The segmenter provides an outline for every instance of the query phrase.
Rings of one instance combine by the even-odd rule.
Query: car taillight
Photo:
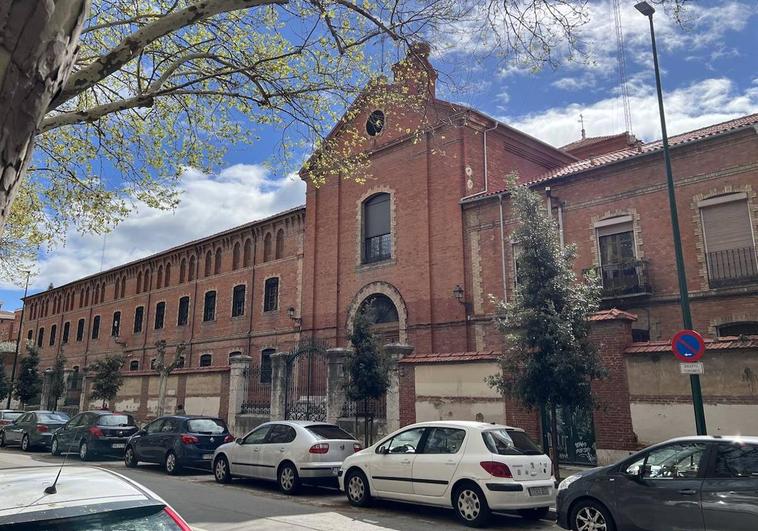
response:
[[[319,443],[312,445],[309,450],[309,453],[314,454],[326,454],[329,450],[329,444],[327,443]]]
[[[354,442],[353,447],[354,452],[358,452],[362,450],[363,449],[361,445],[359,443],[355,443]]]
[[[182,434],[181,437],[181,442],[184,444],[196,444],[200,441],[199,440],[196,436],[187,434]]]
[[[235,438],[233,434],[227,434],[225,437],[223,442],[226,443],[232,442],[236,439]]]
[[[47,432],[49,431],[48,426],[47,426],[43,424],[37,424],[36,427],[36,431],[41,433],[43,432]]]
[[[507,478],[512,478],[511,472],[507,465],[503,463],[498,462],[494,461],[484,461],[479,463],[486,471],[494,477]]]
[[[164,509],[164,511],[177,525],[181,531],[192,531],[191,527],[184,521],[182,517],[177,514],[171,507],[167,506]]]
[[[89,432],[94,438],[98,438],[104,436],[103,432],[100,427],[97,426],[93,426],[89,428]]]

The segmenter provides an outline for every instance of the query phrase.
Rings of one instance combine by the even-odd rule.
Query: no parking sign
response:
[[[676,334],[672,339],[671,345],[672,351],[679,360],[689,363],[695,362],[701,359],[705,351],[705,344],[702,336],[697,332],[693,330],[682,330]]]

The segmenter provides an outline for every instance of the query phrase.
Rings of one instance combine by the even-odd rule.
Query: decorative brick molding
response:
[[[597,237],[596,226],[598,222],[622,216],[631,216],[632,220],[633,231],[636,259],[641,260],[645,258],[640,222],[640,216],[635,208],[628,208],[624,209],[618,209],[611,211],[606,211],[602,216],[594,216],[591,218],[590,231],[590,245],[593,255],[593,263],[596,267],[600,265],[599,245],[599,241]]]
[[[758,192],[754,191],[751,185],[747,184],[743,185],[727,185],[720,188],[715,188],[705,193],[693,195],[690,207],[692,214],[693,224],[697,228],[695,238],[699,268],[699,274],[702,290],[709,290],[708,274],[705,253],[706,255],[704,232],[700,210],[698,204],[703,200],[726,194],[743,192],[747,194],[748,209],[752,224],[753,234],[758,234]],[[715,330],[711,324],[711,330]]]
[[[377,186],[371,188],[360,197],[356,203],[356,264],[359,269],[372,268],[396,262],[397,244],[396,191],[388,186]],[[390,260],[368,264],[363,264],[363,205],[366,200],[377,193],[387,193],[390,197],[390,219],[391,241],[391,256]]]
[[[751,314],[743,312],[739,313],[733,312],[727,317],[718,317],[709,321],[708,328],[709,333],[714,337],[719,337],[718,331],[718,327],[723,325],[735,323],[756,321],[758,318],[755,314]]]
[[[399,291],[392,285],[386,282],[379,281],[370,283],[361,288],[353,298],[348,309],[345,329],[348,335],[352,332],[352,325],[356,314],[362,302],[371,295],[378,294],[386,295],[393,303],[398,312],[399,340],[400,343],[407,343],[407,337],[408,315],[406,305]]]

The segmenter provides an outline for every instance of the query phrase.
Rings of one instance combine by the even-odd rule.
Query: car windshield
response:
[[[337,426],[325,424],[313,425],[306,427],[307,430],[321,439],[334,440],[339,440],[343,439],[354,440],[355,438],[351,435]]]
[[[190,419],[188,422],[188,431],[194,433],[199,433],[216,434],[226,432],[226,427],[222,421],[218,419]]]
[[[7,412],[3,414],[1,418],[5,420],[14,420],[20,417],[23,413],[24,412]]]
[[[96,531],[178,531],[182,528],[159,506],[151,506],[146,508],[138,508],[105,512],[52,520],[48,519],[21,523],[5,527],[2,529],[30,531]]]
[[[37,418],[39,423],[64,423],[68,421],[69,417],[62,413],[38,413]]]
[[[488,430],[482,433],[482,436],[485,443],[490,452],[500,455],[523,455],[523,452],[516,447],[513,440],[508,433],[506,429],[500,429]]]
[[[134,425],[134,419],[129,415],[114,414],[112,415],[107,415],[101,416],[98,422],[98,425],[103,426],[129,426]]]
[[[514,430],[507,430],[508,434],[512,440],[516,448],[526,455],[542,455],[543,451],[533,442],[525,432]]]

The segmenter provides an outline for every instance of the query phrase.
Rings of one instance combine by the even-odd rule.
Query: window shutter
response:
[[[701,210],[707,250],[710,253],[720,251],[737,249],[752,248],[754,244],[746,199],[701,207]]]
[[[365,232],[364,237],[369,238],[379,236],[390,233],[390,198],[389,194],[381,194],[372,198],[365,203]]]
[[[602,226],[596,228],[598,237],[606,236],[616,234],[633,231],[633,225],[631,221],[626,222],[616,223],[613,224]]]

